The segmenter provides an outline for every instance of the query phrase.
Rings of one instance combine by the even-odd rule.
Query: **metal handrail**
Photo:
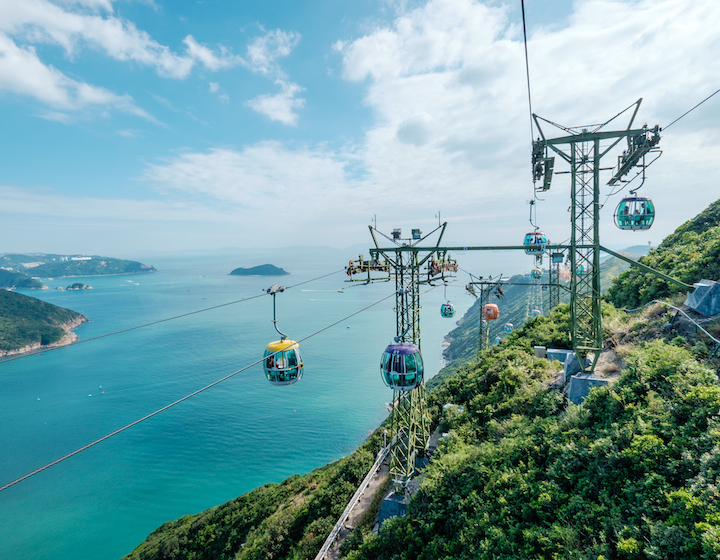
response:
[[[318,553],[314,560],[323,560],[326,556],[330,548],[333,544],[360,498],[367,488],[372,478],[377,472],[380,466],[387,456],[391,447],[392,443],[380,451],[375,462],[351,499]]]

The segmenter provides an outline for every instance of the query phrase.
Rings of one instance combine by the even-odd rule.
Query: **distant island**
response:
[[[88,284],[78,283],[73,283],[73,284],[67,287],[66,286],[66,290],[88,290],[93,289],[92,286],[86,285]]]
[[[229,275],[248,276],[254,275],[265,276],[276,276],[289,275],[289,273],[283,269],[270,264],[262,265],[250,268],[235,268]]]
[[[0,356],[12,355],[26,353],[43,348],[59,346],[73,343],[78,337],[71,330],[89,320],[82,315],[73,311],[50,304],[28,296],[5,290],[0,290]]]
[[[46,254],[6,254],[0,257],[0,288],[13,289],[42,289],[46,287],[37,279],[44,278],[84,277],[93,276],[117,275],[147,273],[157,271],[153,266],[134,261],[98,256]]]

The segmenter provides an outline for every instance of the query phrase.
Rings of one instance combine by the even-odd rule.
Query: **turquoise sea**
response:
[[[7,560],[115,560],[128,553],[161,523],[223,503],[265,483],[308,472],[352,452],[385,417],[392,393],[380,382],[379,357],[394,334],[394,297],[302,343],[305,371],[303,380],[289,387],[270,386],[258,365],[152,418],[0,493],[0,558]],[[265,297],[14,361],[0,364],[0,485],[5,484],[166,405],[260,358],[266,343],[277,338],[272,325],[272,297]],[[289,286],[342,269],[354,252],[294,249],[242,255],[142,258],[159,271],[142,275],[43,280],[51,289],[23,293],[80,312],[92,320],[75,331],[83,339],[255,295],[276,282]],[[279,328],[295,339],[302,338],[392,293],[394,283],[347,287],[345,273],[340,273],[288,290],[277,296]],[[430,377],[440,369],[443,337],[474,301],[464,293],[462,279],[446,290],[458,310],[455,319],[441,319],[438,308],[445,299],[441,287],[422,295],[421,331],[423,352]],[[292,273],[280,278],[228,276],[236,266],[254,266],[270,262]],[[92,285],[94,290],[69,292],[54,289],[77,281]]]

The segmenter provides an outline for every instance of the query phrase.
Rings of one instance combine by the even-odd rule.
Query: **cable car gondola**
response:
[[[506,333],[510,333],[511,332],[514,330],[514,327],[512,323],[506,323],[504,326],[504,330]]]
[[[498,345],[500,344],[501,340],[500,336],[496,336],[495,340],[495,344]]]
[[[539,317],[541,314],[540,310],[534,309],[532,311],[532,317],[535,318]]]
[[[538,280],[542,278],[542,270],[539,268],[533,268],[531,272],[531,277],[536,280]]]
[[[444,295],[446,302],[441,305],[440,313],[443,318],[452,318],[455,314],[455,309],[454,307],[447,298],[447,281],[444,284]]]
[[[484,305],[482,313],[483,313],[483,317],[487,320],[493,320],[498,319],[499,315],[499,309],[497,305],[492,303]]]
[[[269,343],[265,350],[262,363],[266,378],[274,385],[291,385],[302,378],[304,364],[299,351],[299,345],[296,341],[288,339],[286,335],[277,328],[275,297],[277,292],[283,292],[285,287],[275,284],[265,291],[273,296],[273,323],[276,331],[281,335],[281,339]]]
[[[455,314],[455,309],[453,305],[449,302],[445,302],[441,306],[440,312],[442,317],[446,318],[450,318],[454,316]]]
[[[540,255],[545,252],[548,242],[547,238],[543,232],[537,229],[533,232],[527,233],[524,238],[523,245],[526,254],[531,255]]]
[[[268,344],[264,353],[263,368],[267,379],[274,385],[287,385],[292,384],[301,379],[304,365],[299,350],[299,344],[295,341],[285,338],[280,340],[274,341]]]
[[[634,196],[623,198],[617,206],[614,216],[615,223],[619,229],[636,231],[649,229],[652,225],[655,217],[655,209],[652,201],[648,198]]]
[[[386,385],[394,390],[408,391],[417,387],[422,383],[424,371],[423,361],[418,346],[412,343],[406,343],[402,342],[388,345],[382,356],[381,363],[381,371],[383,380]]]

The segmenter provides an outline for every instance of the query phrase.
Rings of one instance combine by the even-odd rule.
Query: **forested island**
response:
[[[579,407],[567,401],[561,363],[536,356],[534,346],[568,347],[570,308],[565,303],[508,334],[500,344],[476,355],[477,333],[477,302],[462,321],[450,346],[454,360],[428,383],[428,410],[433,428],[444,434],[428,466],[417,477],[405,516],[388,519],[376,534],[373,530],[383,491],[377,494],[368,513],[352,527],[338,554],[350,560],[461,559],[567,559],[683,558],[714,559],[720,558],[720,395],[718,346],[710,337],[653,299],[671,300],[678,307],[684,300],[677,287],[634,269],[618,275],[602,303],[604,346],[596,372],[609,383],[594,389]],[[126,559],[313,559],[382,445],[381,427],[355,453],[303,476],[293,476],[279,484],[268,484],[217,507],[164,524],[135,549]],[[720,200],[682,226],[640,261],[688,283],[720,277]],[[720,339],[720,315],[702,319],[709,334]],[[641,308],[629,314],[624,308]]]
[[[0,289],[0,356],[20,354],[46,347],[68,344],[76,340],[77,336],[70,331],[89,319],[80,314],[25,295]]]
[[[153,266],[135,261],[97,256],[46,254],[6,254],[0,257],[0,288],[15,288],[24,289],[44,287],[36,278],[56,278],[148,273],[157,271]]]
[[[237,268],[230,272],[230,275],[243,276],[259,275],[260,276],[276,276],[289,275],[289,273],[283,269],[270,264],[266,264],[248,268]]]
[[[80,290],[88,290],[93,289],[92,286],[82,283],[73,283],[73,284],[66,287],[65,289],[69,291]]]

